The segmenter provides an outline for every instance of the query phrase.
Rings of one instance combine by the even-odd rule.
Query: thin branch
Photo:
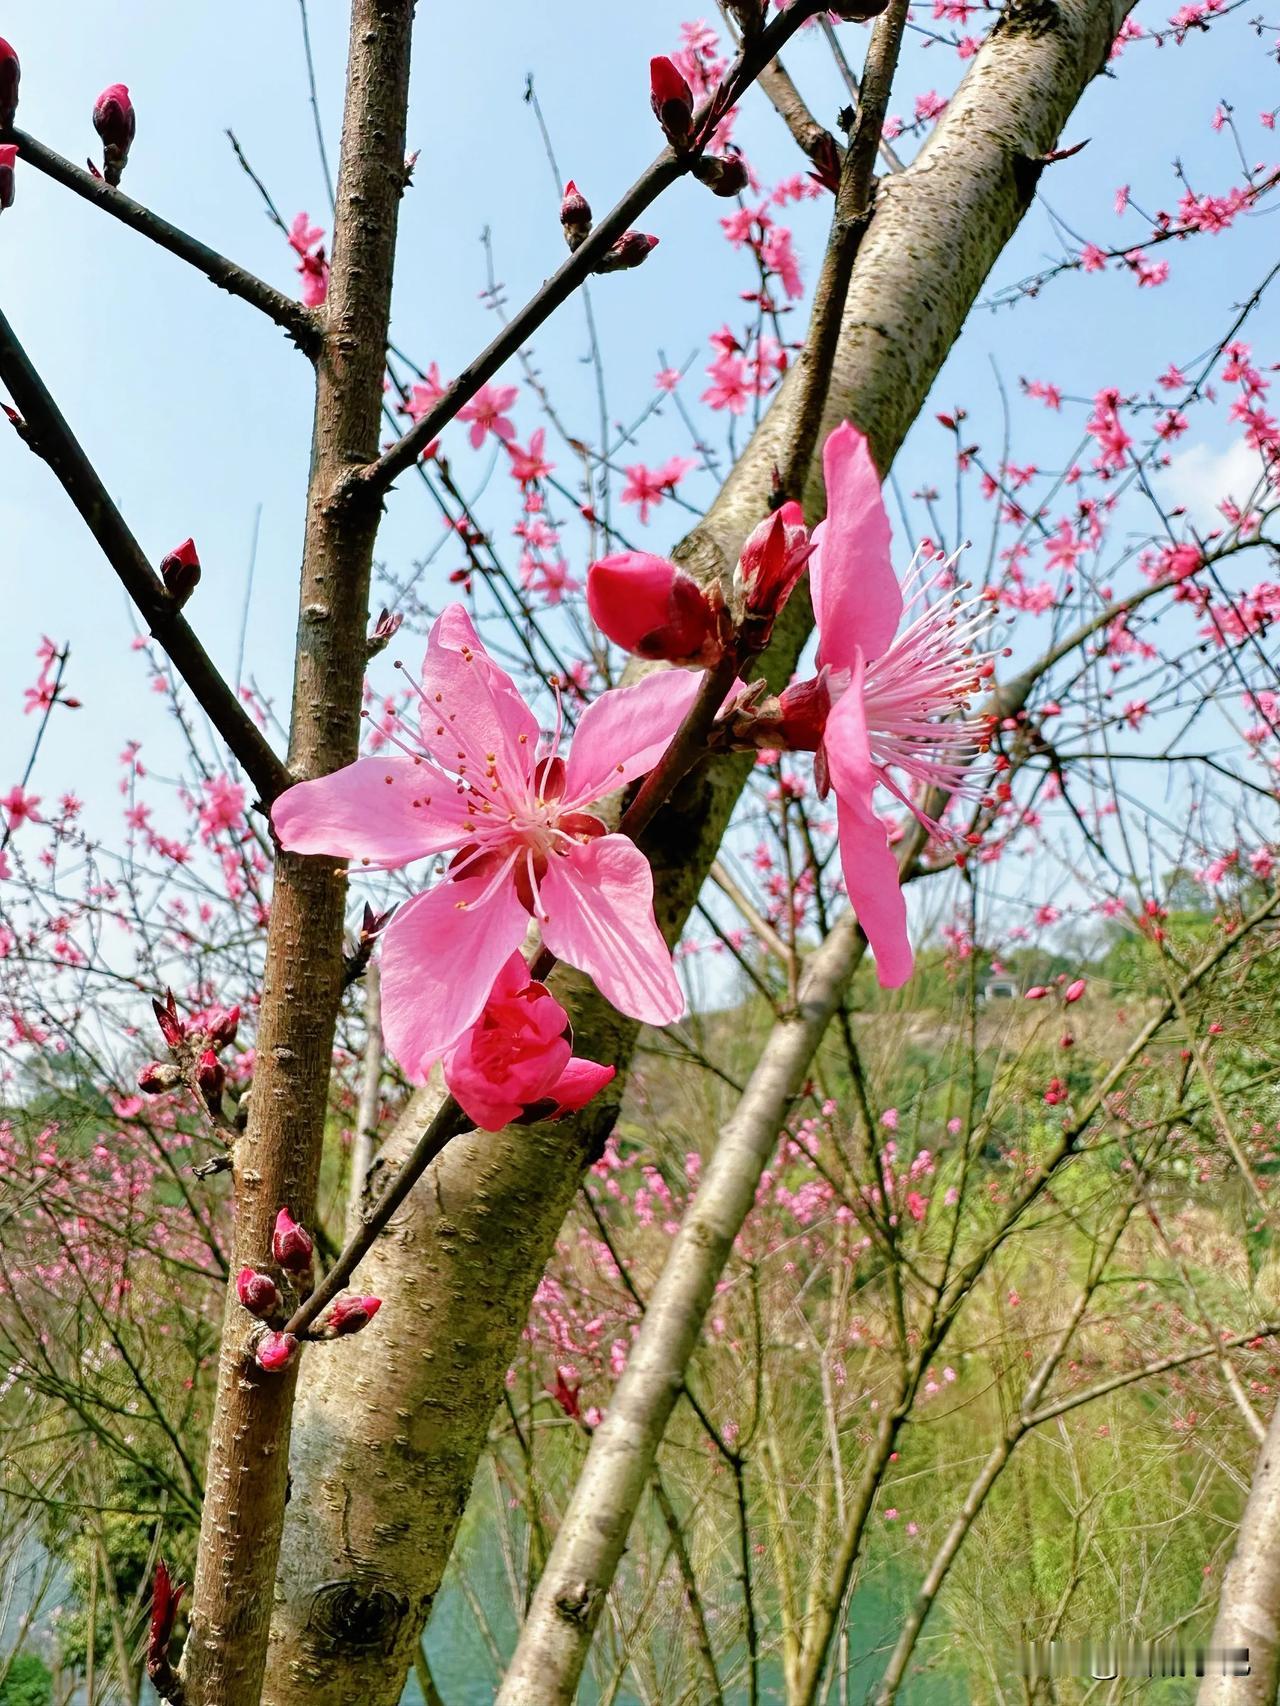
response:
[[[5,316],[0,312],[0,375],[23,418],[12,423],[30,448],[48,464],[88,526],[149,629],[256,788],[263,806],[269,804],[293,779],[209,657],[172,600],[106,490],[105,486],[43,383]]]
[[[18,146],[21,159],[200,271],[215,285],[258,309],[286,332],[301,350],[314,360],[320,344],[320,332],[314,315],[306,307],[123,193],[68,161],[27,132],[14,129],[11,134]]]

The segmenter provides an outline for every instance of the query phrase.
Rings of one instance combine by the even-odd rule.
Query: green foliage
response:
[[[50,1706],[53,1697],[52,1676],[44,1661],[34,1652],[22,1652],[15,1656],[0,1687],[0,1706]]]

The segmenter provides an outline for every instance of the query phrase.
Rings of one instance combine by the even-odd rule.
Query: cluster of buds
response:
[[[6,131],[14,124],[18,104],[21,70],[18,56],[12,45],[0,37],[0,131]]]
[[[160,1094],[188,1081],[215,1117],[220,1116],[227,1075],[217,1053],[235,1042],[240,1015],[239,1007],[210,1009],[185,1021],[179,1014],[173,990],[169,989],[163,1002],[153,998],[152,1007],[171,1058],[168,1062],[151,1061],[140,1070],[137,1080],[139,1088],[150,1094]]]
[[[694,668],[712,668],[734,648],[742,657],[759,652],[768,644],[775,620],[786,603],[814,548],[797,503],[787,502],[758,525],[746,541],[734,575],[731,598],[727,603],[719,587],[703,587],[675,563],[647,553],[627,551],[601,559],[588,569],[587,605],[596,624],[613,642],[635,655]]]
[[[1062,990],[1062,997],[1065,1005],[1070,1005],[1080,1000],[1086,990],[1087,984],[1085,979],[1080,978],[1073,981]],[[1053,986],[1036,986],[1030,988],[1025,992],[1024,999],[1038,1001],[1054,993]]]
[[[1055,1106],[1066,1101],[1069,1096],[1069,1089],[1064,1081],[1055,1076],[1051,1080],[1043,1096],[1043,1101],[1050,1106]]]
[[[162,559],[159,571],[167,593],[175,609],[181,609],[193,593],[201,578],[201,566],[193,539],[188,538]]]
[[[105,89],[98,97],[93,110],[93,125],[103,145],[103,178],[113,187],[119,184],[136,132],[136,115],[127,87],[123,84],[114,84]]]

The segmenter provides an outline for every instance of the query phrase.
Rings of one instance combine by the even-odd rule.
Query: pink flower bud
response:
[[[208,1048],[200,1055],[195,1072],[196,1086],[209,1109],[215,1113],[220,1112],[223,1092],[226,1080],[225,1069],[212,1049]]]
[[[1024,999],[1031,1000],[1041,1000],[1051,992],[1046,986],[1034,986],[1025,991]]]
[[[1085,992],[1087,985],[1085,979],[1077,979],[1068,986],[1064,993],[1064,1000],[1065,1004],[1071,1004],[1079,1000]]]
[[[108,87],[99,95],[93,110],[93,124],[103,144],[104,176],[108,185],[118,185],[136,133],[136,114],[126,85],[116,84]]]
[[[590,232],[592,224],[591,208],[572,179],[566,185],[560,209],[560,219],[569,250],[576,250],[586,239]]]
[[[673,62],[667,57],[654,57],[650,63],[651,85],[651,107],[670,143],[677,149],[686,144],[691,138],[693,111],[693,96],[688,84]]]
[[[287,1206],[279,1209],[272,1237],[272,1253],[277,1263],[288,1272],[299,1274],[310,1274],[314,1242],[306,1230],[294,1220]]]
[[[337,1299],[318,1324],[318,1330],[334,1337],[350,1335],[364,1328],[380,1308],[382,1300],[378,1297],[348,1295]]]
[[[153,997],[152,1007],[166,1044],[172,1049],[178,1047],[186,1038],[186,1029],[177,1012],[176,1001],[172,989],[167,989],[164,1003]]]
[[[249,1313],[260,1319],[266,1319],[282,1309],[283,1299],[278,1287],[270,1276],[246,1266],[237,1274],[236,1287],[239,1301]]]
[[[403,614],[393,614],[384,607],[380,612],[369,637],[367,648],[370,658],[383,650],[395,636],[403,622]]]
[[[783,608],[814,549],[798,503],[790,501],[757,525],[744,544],[735,575],[735,589],[743,601],[748,616],[762,621],[765,625],[763,636],[756,636],[761,644],[767,640],[773,621]]]
[[[15,144],[0,144],[0,212],[12,206],[16,195],[16,163],[19,151]]]
[[[660,241],[657,237],[634,230],[629,230],[619,237],[596,265],[594,270],[598,273],[607,273],[634,268],[642,264]]]
[[[201,577],[201,567],[193,539],[187,539],[162,559],[160,566],[160,573],[169,596],[177,607],[181,608],[190,597]]]
[[[237,1005],[229,1009],[212,1009],[205,1017],[204,1024],[208,1034],[211,1047],[219,1050],[232,1044],[236,1039],[241,1008]]]
[[[638,656],[699,667],[710,667],[723,654],[723,615],[697,582],[673,562],[648,553],[629,551],[611,555],[590,566],[587,579],[587,604],[595,624],[615,643]]]
[[[257,1345],[255,1360],[265,1371],[275,1373],[284,1371],[293,1360],[298,1350],[298,1340],[294,1335],[276,1331],[267,1331]]]
[[[740,194],[748,186],[749,176],[745,163],[739,155],[733,153],[723,156],[703,155],[694,160],[691,167],[692,175],[719,197],[726,198]]]
[[[174,1089],[181,1081],[181,1071],[174,1063],[153,1061],[141,1068],[137,1076],[138,1088],[149,1094],[158,1094]]]
[[[0,130],[6,129],[13,124],[18,106],[20,74],[20,64],[17,53],[7,41],[0,37]]]

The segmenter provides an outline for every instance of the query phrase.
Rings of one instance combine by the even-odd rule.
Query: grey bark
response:
[[[304,1365],[291,1459],[293,1491],[283,1543],[264,1701],[281,1706],[304,1695],[318,1706],[354,1701],[393,1706],[447,1560],[486,1433],[537,1282],[583,1171],[616,1114],[616,1104],[597,1103],[572,1123],[454,1139],[359,1270],[359,1286],[385,1298],[379,1333],[340,1342]],[[824,431],[850,416],[866,429],[879,467],[887,470],[983,283],[1030,201],[1040,166],[1088,81],[1101,69],[1127,0],[1012,0],[917,163],[880,187],[875,216],[860,248],[833,367]],[[646,837],[659,919],[670,940],[678,935],[714,857],[750,762],[724,762],[684,783]],[[713,506],[676,555],[706,579],[731,571],[745,536],[767,510],[772,470],[786,461],[796,386],[786,384]],[[573,1010],[580,1052],[625,1064],[635,1032],[570,974],[558,986]],[[801,594],[781,620],[765,667],[775,685],[788,677],[812,622]],[[820,465],[815,458],[805,499],[810,522],[822,514]],[[412,1136],[384,1144],[382,1160],[393,1166]]]
[[[1248,1647],[1250,1674],[1242,1677],[1205,1676],[1197,1696],[1198,1706],[1274,1706],[1280,1681],[1280,1408],[1277,1404],[1258,1458],[1232,1558],[1224,1576],[1211,1644],[1215,1648]]]

